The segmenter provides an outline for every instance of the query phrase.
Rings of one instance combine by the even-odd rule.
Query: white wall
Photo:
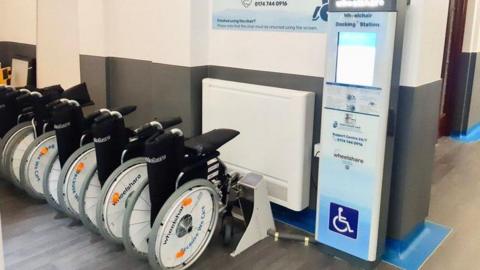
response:
[[[209,29],[209,64],[214,65],[238,68],[304,75],[324,77],[325,71],[326,34],[312,33],[259,32],[230,31],[216,30],[212,30],[211,24],[212,2],[218,0],[210,0],[210,14],[207,19]]]
[[[158,0],[81,0],[79,4],[79,48],[81,54],[99,56],[106,56],[142,60],[172,65],[189,66],[206,65],[208,49],[208,0],[184,0],[180,1]]]
[[[78,0],[78,45],[71,43],[68,48],[77,48],[81,54],[118,57],[151,61],[157,63],[185,66],[215,65],[276,72],[324,77],[326,34],[266,32],[217,31],[211,29],[211,0],[184,0],[180,1],[158,0]],[[448,8],[448,0],[426,0],[422,1],[412,1],[412,5],[408,8],[401,84],[407,86],[417,86],[440,79]],[[72,28],[67,22],[72,21],[74,16],[68,16],[67,20],[61,24],[63,29]],[[74,40],[73,30],[68,32],[64,39]],[[70,66],[77,65],[70,60]],[[65,5],[76,0],[68,0]],[[480,0],[472,0],[471,3],[476,3]],[[51,5],[60,0],[53,0]],[[473,42],[479,47],[480,42]],[[41,3],[47,0],[37,0]],[[480,40],[480,34],[475,39]],[[41,79],[46,75],[41,73]]]
[[[209,64],[223,66],[286,73],[324,77],[326,42],[326,34],[320,34],[269,32],[251,32],[210,30]],[[443,57],[448,8],[448,0],[425,0],[421,1],[412,1],[412,5],[408,8],[402,66],[401,86],[416,86],[440,80]]]
[[[210,34],[210,6],[209,4],[210,0],[192,0],[190,7],[190,15],[191,19],[190,26],[191,31],[190,48],[191,53],[190,62],[191,66],[200,66],[209,64],[209,49],[210,41],[209,42]]]
[[[184,0],[180,1],[158,0],[82,0],[79,8],[80,50],[82,54],[119,57],[151,61],[157,63],[185,66],[214,65],[277,72],[324,77],[326,34],[266,32],[217,31],[211,29],[211,0]],[[441,75],[448,6],[448,0],[425,0],[423,1],[412,1],[412,5],[408,8],[401,84],[407,86],[417,86],[439,80]]]
[[[153,43],[155,48],[152,57],[153,62],[173,65],[188,66],[192,66],[191,55],[191,37],[192,33],[191,26],[191,21],[190,10],[191,2],[197,0],[183,0],[179,1],[159,0],[160,4],[156,10],[153,30],[152,35],[154,39]]]
[[[79,43],[78,40],[78,0],[38,0],[37,41],[37,81],[38,87],[43,87],[55,84],[61,84],[64,89],[80,83]]]
[[[106,56],[106,38],[105,11],[105,1],[101,0],[80,0],[78,3],[78,19],[79,53],[85,55],[102,56]]]
[[[424,0],[422,1],[411,1],[411,5],[407,9],[402,65],[401,78],[400,84],[403,86],[409,86],[414,87],[440,80],[443,61],[448,13],[449,4],[449,0]]]
[[[155,0],[105,0],[105,7],[106,43],[108,56],[144,60],[151,60],[152,50],[152,34],[154,29],[159,26],[153,24],[153,19],[155,12]]]
[[[34,45],[36,44],[36,15],[37,9],[36,4],[37,0],[0,0],[0,14],[2,22],[0,29],[0,41],[6,41],[22,43]]]
[[[463,48],[463,52],[469,53],[470,52],[480,52],[480,0],[469,0],[467,10],[467,17],[466,21]]]

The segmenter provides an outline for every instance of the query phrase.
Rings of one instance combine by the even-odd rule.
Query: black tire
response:
[[[101,234],[108,240],[116,244],[122,244],[123,232],[123,218],[125,217],[126,207],[126,202],[130,195],[138,189],[143,179],[147,179],[148,174],[144,158],[135,158],[120,165],[109,177],[104,185],[103,185],[96,212],[96,218],[98,227]],[[110,202],[116,194],[118,200],[114,203]],[[134,178],[127,178],[131,173],[135,174]],[[108,218],[112,216],[112,220]]]
[[[140,185],[140,187],[127,199],[127,208],[123,222],[123,236],[122,240],[125,248],[128,254],[141,259],[147,259],[148,255],[148,238],[151,228],[150,224],[151,220],[150,214],[151,210],[148,179],[145,179]],[[135,235],[135,240],[132,239],[133,236],[131,232],[135,231],[137,235]],[[136,217],[138,219],[131,220]]]
[[[10,181],[9,177],[10,177],[7,173],[6,168],[4,164],[4,159],[6,147],[10,144],[13,136],[22,129],[30,126],[31,128],[31,124],[27,122],[25,122],[17,125],[11,129],[4,135],[0,141],[0,175],[1,177],[6,179],[6,180]]]
[[[76,206],[73,206],[69,199],[67,187],[72,193],[72,200],[78,198],[83,182],[79,181],[73,182],[72,178],[76,180],[89,177],[91,172],[90,167],[96,168],[96,160],[94,144],[90,143],[79,148],[68,158],[61,171],[58,183],[57,191],[60,204],[65,213],[72,218],[79,220],[80,219],[78,203],[78,200],[75,200]],[[80,171],[75,171],[78,164],[87,159],[87,155],[92,164],[85,165]],[[78,186],[74,184],[78,182]],[[76,193],[72,191],[77,191]]]
[[[11,137],[4,150],[4,154],[2,160],[3,166],[2,170],[10,181],[16,186],[21,189],[23,189],[20,180],[20,164],[24,154],[28,147],[35,139],[34,131],[32,126],[25,123],[17,126],[18,130]]]
[[[222,223],[222,230],[221,230],[223,241],[224,246],[228,246],[231,244],[233,237],[234,232],[233,229],[233,217],[229,214],[227,214],[223,216]]]
[[[45,174],[43,178],[43,187],[45,198],[49,204],[51,206],[57,210],[61,212],[65,212],[61,205],[59,204],[58,197],[55,198],[54,196],[58,196],[58,193],[56,189],[58,185],[59,178],[61,171],[61,167],[59,158],[58,153],[55,158],[50,162],[49,167]]]
[[[45,172],[51,167],[52,156],[54,159],[58,152],[56,140],[55,132],[48,132],[37,138],[34,141],[26,150],[20,166],[20,177],[21,183],[27,193],[34,198],[41,199],[45,199],[45,195],[43,189],[43,184]],[[46,153],[42,152],[46,149]]]
[[[83,183],[80,193],[79,203],[80,213],[80,219],[85,226],[91,231],[99,235],[99,230],[97,225],[96,216],[96,208],[101,191],[101,187],[98,178],[98,173],[96,168],[90,173],[90,177]],[[94,194],[90,194],[91,191]]]

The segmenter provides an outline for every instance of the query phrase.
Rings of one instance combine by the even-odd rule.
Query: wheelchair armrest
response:
[[[216,129],[196,137],[194,137],[185,142],[185,147],[192,150],[196,151],[198,155],[201,155],[216,151],[225,144],[240,134],[239,132],[234,130],[228,129]]]

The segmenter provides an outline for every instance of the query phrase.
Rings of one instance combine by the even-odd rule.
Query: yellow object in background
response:
[[[11,77],[11,67],[6,67],[4,68],[0,68],[0,85],[8,85],[10,83]]]

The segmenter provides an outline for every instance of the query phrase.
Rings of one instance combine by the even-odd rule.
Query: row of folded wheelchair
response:
[[[101,109],[85,117],[82,108],[93,104],[85,84],[81,84],[66,90],[58,85],[41,89],[29,89],[0,88],[0,172],[3,179],[9,181],[36,199],[45,200],[57,210],[76,220],[80,220],[90,231],[100,234],[113,243],[123,245],[130,255],[148,259],[153,269],[185,269],[192,265],[201,255],[209,243],[216,229],[219,215],[221,215],[223,240],[228,242],[232,235],[232,211],[234,188],[239,180],[237,175],[228,173],[226,167],[219,158],[219,148],[237,136],[239,132],[226,129],[217,129],[199,136],[186,139],[181,130],[174,127],[181,123],[180,117],[150,122],[136,129],[126,128],[124,116],[134,112],[137,107],[131,106],[114,109]]]

